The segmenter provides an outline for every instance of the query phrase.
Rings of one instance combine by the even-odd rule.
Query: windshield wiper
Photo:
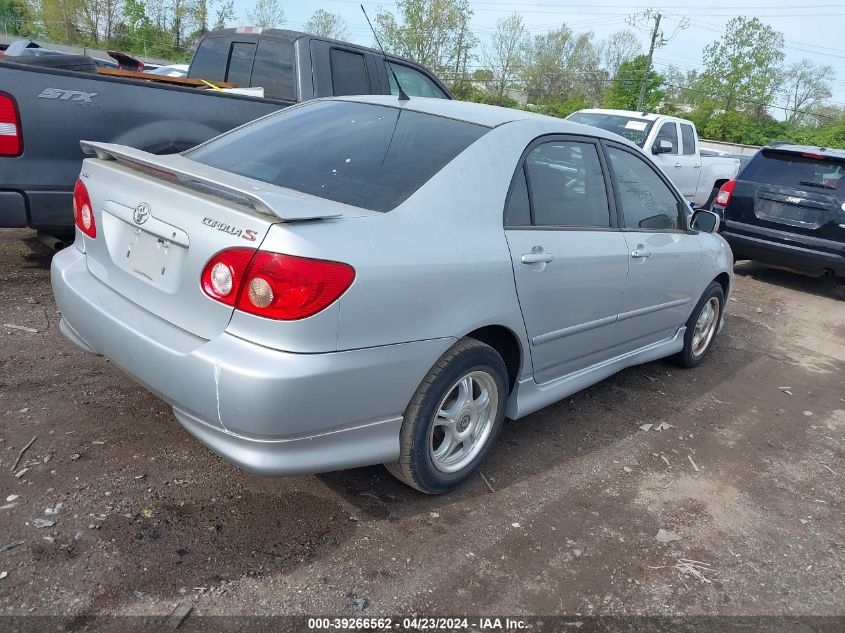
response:
[[[836,186],[829,185],[825,183],[821,183],[812,181],[807,181],[801,180],[803,181],[799,181],[799,184],[809,186],[826,189],[832,190],[836,190]]]

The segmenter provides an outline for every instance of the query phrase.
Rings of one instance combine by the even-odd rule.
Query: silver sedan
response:
[[[718,217],[702,210],[690,220],[684,198],[643,152],[620,137],[594,128],[521,111],[443,100],[354,97],[314,101],[262,118],[179,155],[157,156],[123,146],[82,142],[88,153],[74,195],[77,241],[53,259],[52,280],[64,334],[84,351],[103,355],[171,405],[180,424],[212,449],[250,472],[279,475],[325,471],[382,463],[398,478],[425,493],[442,493],[464,481],[488,454],[506,418],[518,419],[630,366],[672,355],[685,368],[701,364],[723,322],[723,308],[733,283],[731,250],[718,234]]]

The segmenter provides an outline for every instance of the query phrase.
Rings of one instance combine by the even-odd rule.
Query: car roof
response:
[[[513,122],[533,122],[543,129],[543,133],[576,134],[605,138],[630,144],[620,136],[595,127],[589,126],[559,118],[528,111],[463,101],[432,98],[414,97],[406,101],[401,101],[394,95],[362,95],[360,96],[334,97],[329,99],[352,101],[390,107],[400,108],[454,119],[488,127],[494,127]]]
[[[781,152],[795,153],[799,154],[808,153],[821,155],[827,157],[839,159],[845,159],[845,150],[841,149],[786,143],[774,143],[764,147],[765,150],[773,150]]]

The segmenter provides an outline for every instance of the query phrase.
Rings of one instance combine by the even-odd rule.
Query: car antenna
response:
[[[409,101],[410,97],[405,93],[391,64],[387,62],[388,67],[398,88],[398,99],[401,101]],[[370,28],[383,55],[387,58],[387,55],[373,26],[367,14],[363,4],[359,5],[364,14]]]

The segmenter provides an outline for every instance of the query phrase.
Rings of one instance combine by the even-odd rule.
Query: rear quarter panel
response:
[[[502,325],[517,334],[525,356],[528,349],[503,227],[503,207],[513,172],[522,150],[533,137],[508,124],[492,130],[445,167],[399,207],[385,213],[371,213],[343,220],[293,225],[277,224],[270,230],[261,248],[310,257],[331,259],[351,264],[356,270],[356,280],[340,300],[337,349],[346,350],[441,338],[458,338],[484,325]]]

